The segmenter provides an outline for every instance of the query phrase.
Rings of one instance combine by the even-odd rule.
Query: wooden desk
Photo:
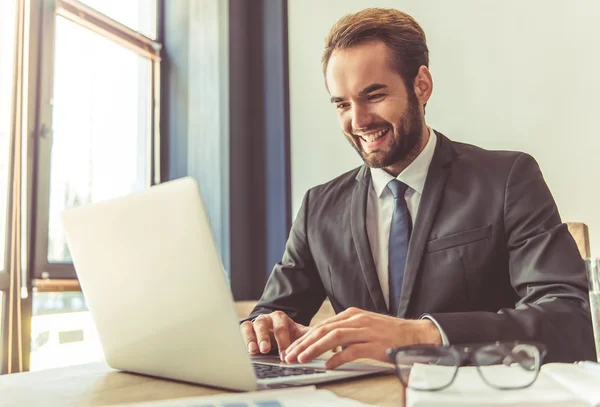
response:
[[[0,407],[11,406],[25,407],[33,406],[56,407],[79,407],[108,406],[118,404],[213,395],[226,392],[221,390],[116,371],[110,368],[104,363],[89,364],[43,371],[0,376]],[[404,390],[394,374],[369,378],[357,379],[323,385],[317,387],[330,390],[339,396],[353,399],[370,404],[382,406],[402,406],[404,402]],[[335,314],[329,303],[325,302],[311,323],[316,323]],[[236,303],[239,316],[245,318],[254,306],[254,301]]]
[[[27,406],[62,407],[86,407],[138,402],[163,400],[172,398],[195,397],[225,393],[221,390],[120,372],[111,369],[103,362],[43,371],[0,376],[0,406],[23,407]],[[404,395],[402,386],[393,374],[364,379],[358,379],[318,386],[319,388],[328,389],[340,396],[379,406],[402,406]]]

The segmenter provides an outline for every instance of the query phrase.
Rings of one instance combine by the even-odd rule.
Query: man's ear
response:
[[[420,104],[425,105],[429,99],[432,93],[433,87],[433,82],[431,74],[429,70],[426,66],[422,65],[419,69],[414,81],[414,91],[416,96],[420,103]]]

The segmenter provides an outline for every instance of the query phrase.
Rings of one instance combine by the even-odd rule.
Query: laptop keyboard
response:
[[[307,375],[312,374],[325,373],[325,370],[319,369],[306,368],[296,367],[285,367],[274,365],[265,364],[257,363],[253,363],[254,370],[256,375],[258,379],[262,379],[293,376],[300,375]]]

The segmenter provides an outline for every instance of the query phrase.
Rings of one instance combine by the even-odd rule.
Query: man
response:
[[[323,60],[324,79],[344,134],[366,164],[307,192],[291,230],[283,258],[275,267],[259,303],[241,328],[250,353],[267,353],[277,345],[282,360],[291,363],[308,361],[338,346],[346,347],[326,361],[329,369],[361,357],[386,361],[386,349],[413,344],[446,344],[506,340],[534,340],[547,344],[547,361],[571,361],[595,358],[584,264],[534,159],[525,153],[490,151],[453,141],[425,125],[425,108],[433,90],[424,31],[410,16],[393,9],[367,9],[338,20],[327,37]],[[312,328],[306,327],[327,296],[338,315]]]

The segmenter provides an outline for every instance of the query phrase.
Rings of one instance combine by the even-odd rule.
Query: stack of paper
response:
[[[575,364],[550,363],[542,367],[539,377],[531,386],[524,389],[512,390],[500,390],[492,388],[482,381],[475,367],[461,367],[453,384],[446,389],[439,391],[417,391],[409,388],[406,393],[407,407],[418,407],[441,406],[447,407],[480,406],[514,407],[521,406],[560,407],[591,407],[600,406],[600,372],[593,369],[585,369]],[[414,380],[418,383],[426,383],[432,379],[426,370],[412,370],[410,380]]]
[[[232,407],[293,407],[318,406],[359,407],[364,407],[369,405],[352,400],[338,397],[333,393],[327,390],[318,390],[313,386],[306,387],[233,394],[232,393],[214,396],[174,399],[170,400],[119,405],[119,407]]]

